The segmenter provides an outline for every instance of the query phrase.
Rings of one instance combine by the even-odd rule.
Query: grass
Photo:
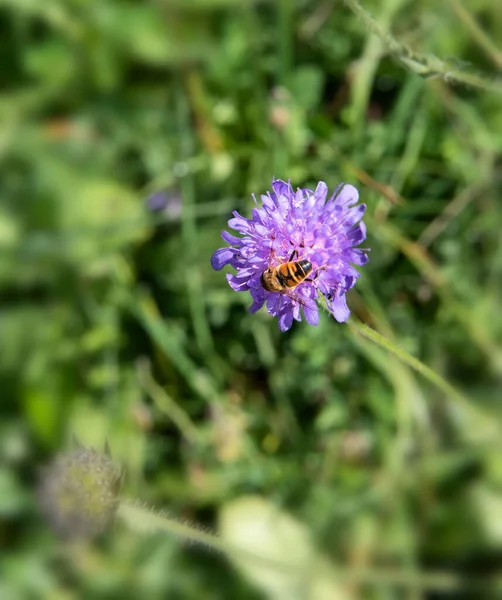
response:
[[[11,598],[312,598],[496,598],[500,596],[502,485],[500,449],[502,363],[500,158],[502,147],[500,67],[502,20],[493,2],[378,2],[197,0],[193,2],[46,1],[5,1],[0,6],[1,113],[0,294],[0,380],[2,387],[0,430],[0,596]],[[356,185],[366,204],[370,260],[349,299],[353,325],[339,325],[325,312],[317,328],[298,323],[285,335],[264,311],[248,315],[249,297],[231,292],[222,273],[213,272],[208,261],[233,210],[249,214],[253,193],[266,192],[274,175],[306,188],[323,179],[332,190],[341,180]],[[156,507],[154,530],[165,529],[159,511],[167,511],[178,527],[195,522],[205,541],[217,530],[219,547],[234,545],[259,558],[258,563],[184,544],[179,538],[136,534],[121,522],[94,544],[66,546],[57,540],[39,514],[33,490],[40,466],[69,445],[73,433],[85,444],[101,449],[106,439],[126,472],[123,495]],[[155,212],[147,208],[153,193],[165,194],[165,207]]]

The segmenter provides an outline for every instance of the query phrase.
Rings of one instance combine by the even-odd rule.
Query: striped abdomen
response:
[[[264,289],[271,292],[281,292],[295,287],[307,278],[313,267],[309,260],[303,260],[284,263],[278,266],[267,269],[261,276],[261,283]]]

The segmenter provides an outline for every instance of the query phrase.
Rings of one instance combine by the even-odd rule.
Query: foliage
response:
[[[106,438],[125,472],[124,493],[211,528],[244,505],[273,505],[293,518],[296,538],[317,549],[323,565],[336,565],[348,598],[425,598],[429,588],[455,589],[448,597],[460,597],[482,580],[482,597],[497,597],[495,577],[502,549],[502,474],[499,457],[502,370],[500,153],[502,149],[501,94],[476,87],[455,87],[438,74],[407,69],[344,3],[329,0],[263,1],[2,0],[0,8],[1,93],[0,316],[2,408],[0,423],[0,596],[10,598],[278,598],[274,586],[264,587],[219,556],[161,537],[138,537],[119,526],[94,545],[63,548],[38,513],[33,490],[39,466],[68,445],[73,433],[89,446],[102,447]],[[370,261],[348,300],[352,313],[427,365],[462,392],[465,403],[432,386],[398,358],[323,314],[317,328],[297,323],[284,335],[266,312],[247,314],[248,298],[230,291],[223,275],[212,271],[209,261],[232,210],[248,215],[253,205],[250,194],[269,190],[273,175],[307,188],[322,179],[332,190],[341,180],[357,186],[366,205]],[[423,57],[434,55],[457,71],[484,73],[495,82],[502,43],[502,15],[493,2],[370,1],[363,4],[381,28]],[[298,598],[321,598],[313,592],[298,590]],[[368,576],[353,580],[347,574],[367,570]],[[244,499],[249,494],[261,496],[254,504]]]

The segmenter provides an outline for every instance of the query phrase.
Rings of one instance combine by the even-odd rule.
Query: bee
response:
[[[262,286],[266,291],[271,292],[280,293],[290,298],[305,307],[312,308],[315,306],[315,300],[305,298],[296,293],[293,289],[304,281],[313,281],[307,278],[313,269],[312,263],[308,259],[294,260],[295,254],[298,258],[298,252],[294,251],[289,260],[277,266],[271,266],[261,274],[260,281]]]
[[[262,287],[269,292],[275,292],[284,293],[290,291],[305,280],[311,272],[313,267],[310,261],[304,259],[297,261],[291,261],[283,263],[275,267],[270,267],[262,273],[260,280]]]

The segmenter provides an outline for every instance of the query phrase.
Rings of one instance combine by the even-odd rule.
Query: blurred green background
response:
[[[452,86],[440,77],[421,77],[404,67],[340,0],[161,0],[1,0],[0,5],[0,387],[0,597],[8,599],[141,598],[286,599],[501,598],[495,577],[502,571],[502,428],[501,205],[502,96],[479,89]],[[353,314],[423,361],[461,390],[468,400],[464,405],[436,390],[392,356],[323,314],[318,328],[297,323],[284,335],[265,311],[249,315],[250,296],[234,293],[208,263],[232,210],[249,215],[252,194],[268,191],[273,175],[307,188],[324,179],[332,190],[340,181],[355,184],[366,204],[371,259],[349,299]],[[272,573],[251,576],[219,555],[160,536],[137,536],[119,525],[97,542],[68,549],[58,541],[38,512],[33,491],[39,467],[68,446],[73,433],[86,445],[102,448],[106,438],[126,473],[123,494],[215,530],[221,513],[237,538],[254,509],[274,505],[304,542],[282,545],[285,560],[297,556],[298,546],[311,545],[314,559],[329,566],[329,584],[307,590],[285,584]],[[453,69],[483,71],[493,78],[502,68],[502,12],[493,0],[431,1],[369,0],[363,4],[383,27],[421,54],[441,57]],[[272,524],[263,544],[275,544]]]

